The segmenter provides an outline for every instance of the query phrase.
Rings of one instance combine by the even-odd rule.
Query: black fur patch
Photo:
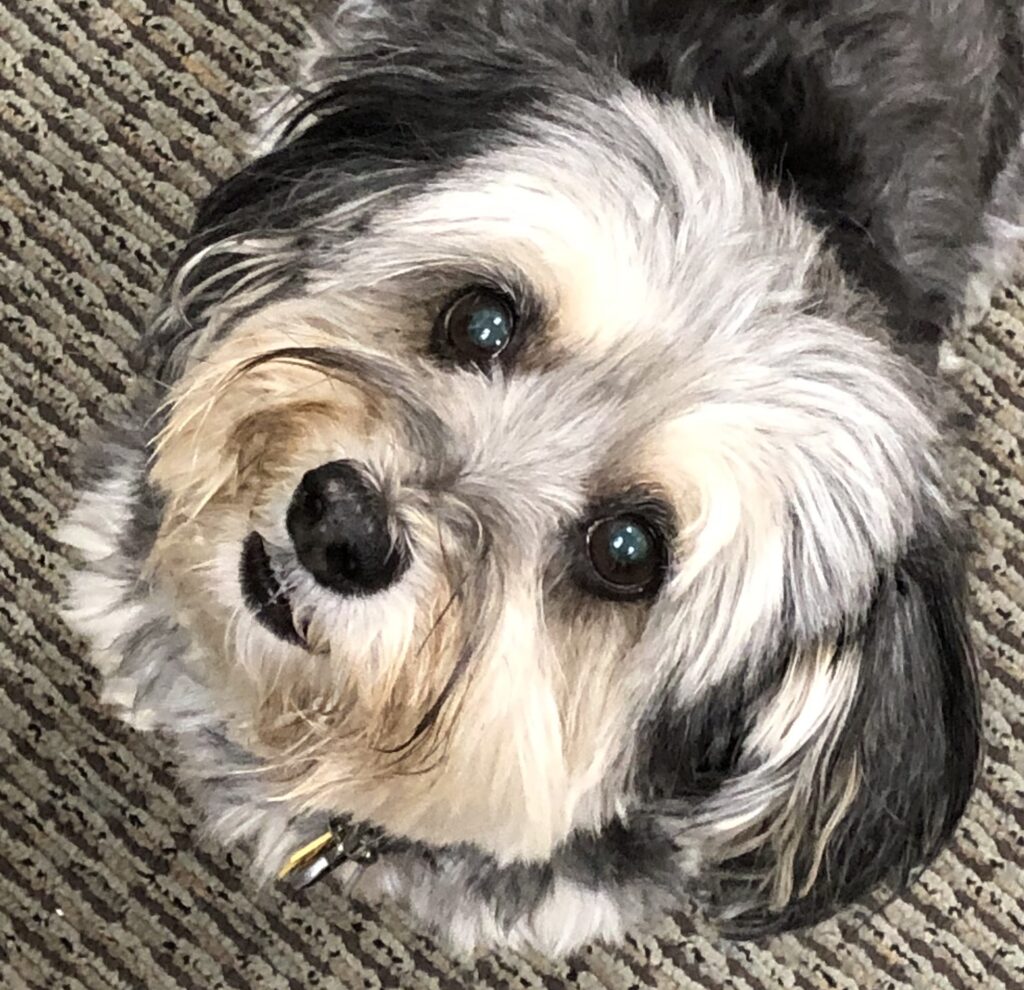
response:
[[[791,0],[711,3],[658,1],[629,3],[622,45],[625,61],[636,84],[680,98],[707,101],[743,138],[764,181],[800,199],[837,250],[845,268],[887,305],[891,320],[910,345],[937,345],[931,328],[946,325],[957,313],[972,264],[967,248],[981,239],[981,216],[994,179],[1021,136],[1020,108],[1024,89],[1020,28],[1014,8],[999,0],[978,3],[969,18],[963,6],[956,27],[929,22],[905,2],[850,4],[837,0],[809,5]]]
[[[963,569],[956,541],[949,532],[920,537],[898,564],[881,575],[875,597],[863,620],[847,629],[844,636],[856,640],[862,657],[859,692],[837,741],[830,767],[856,760],[861,774],[854,801],[828,841],[816,882],[808,893],[794,896],[780,911],[757,905],[730,919],[724,926],[734,934],[747,936],[804,926],[820,920],[884,883],[899,889],[949,841],[969,799],[979,765],[981,742],[979,694],[966,620]],[[718,907],[759,900],[758,881],[773,869],[763,849],[723,863],[714,899]],[[798,847],[794,874],[805,875],[815,855],[813,834],[829,809],[807,808],[807,840]],[[829,766],[818,768],[823,781],[830,780]]]

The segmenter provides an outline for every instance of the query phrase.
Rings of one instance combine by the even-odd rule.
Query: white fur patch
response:
[[[81,558],[84,565],[70,573],[68,595],[61,614],[70,627],[90,643],[92,661],[100,671],[109,677],[115,673],[122,661],[117,642],[137,628],[151,608],[145,600],[135,594],[137,578],[124,564],[119,544],[126,519],[130,516],[133,488],[136,478],[135,468],[127,465],[95,488],[85,493],[58,533],[58,538]]]

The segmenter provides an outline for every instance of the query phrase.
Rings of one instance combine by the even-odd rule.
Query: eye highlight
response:
[[[585,583],[592,592],[606,598],[622,600],[634,600],[652,596],[659,588],[664,578],[668,560],[666,541],[661,528],[654,522],[637,513],[625,512],[596,519],[587,528],[585,537],[586,567]]]
[[[507,349],[515,336],[517,317],[514,307],[506,295],[484,287],[474,287],[460,295],[448,304],[439,315],[434,330],[435,343],[443,354],[458,362],[486,367]]]

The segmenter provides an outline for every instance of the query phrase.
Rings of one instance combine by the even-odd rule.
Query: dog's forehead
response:
[[[751,310],[801,286],[818,236],[759,181],[740,142],[702,110],[658,104],[636,93],[597,104],[582,101],[564,106],[558,119],[522,120],[491,152],[467,161],[398,208],[377,217],[371,239],[404,270],[462,263],[496,272],[508,271],[527,282],[550,307],[559,341],[594,357],[611,354],[620,361],[624,350],[658,342],[692,342],[744,322]]]
[[[583,102],[565,108],[558,120],[523,121],[488,154],[471,159],[395,209],[377,216],[355,263],[368,265],[377,280],[430,269],[485,271],[529,287],[544,303],[550,346],[565,360],[521,388],[495,388],[481,381],[470,396],[452,392],[476,438],[487,436],[509,457],[520,433],[525,450],[542,433],[553,454],[548,464],[569,470],[582,463],[604,485],[625,487],[645,479],[661,485],[676,502],[689,498],[689,478],[667,470],[681,445],[670,424],[702,400],[721,398],[753,373],[746,361],[772,363],[766,353],[801,303],[805,284],[820,247],[818,235],[760,182],[737,138],[701,110],[662,105],[634,93],[598,105]]]

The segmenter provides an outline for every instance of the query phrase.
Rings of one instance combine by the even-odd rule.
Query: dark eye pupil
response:
[[[466,336],[475,345],[488,351],[499,352],[507,344],[512,332],[508,313],[502,308],[491,306],[484,306],[472,313],[467,323]]]
[[[491,361],[507,347],[513,337],[515,320],[512,308],[500,294],[486,289],[474,289],[455,300],[442,315],[447,348],[455,357],[471,362],[484,363]]]
[[[630,522],[618,522],[613,524],[609,531],[608,542],[608,554],[610,559],[620,566],[627,566],[642,563],[647,560],[651,552],[651,543],[650,539],[644,530],[634,523]]]
[[[655,529],[639,517],[618,516],[599,520],[590,526],[587,536],[587,551],[591,568],[596,579],[596,590],[610,597],[636,598],[651,594],[661,581],[665,566],[664,549]]]

